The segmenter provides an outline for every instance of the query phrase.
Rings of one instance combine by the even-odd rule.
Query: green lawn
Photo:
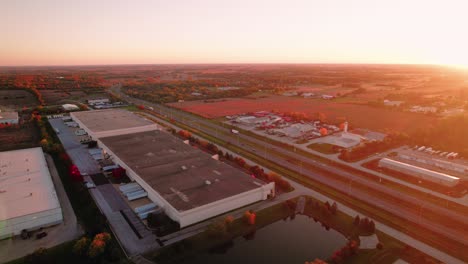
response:
[[[307,148],[317,151],[324,154],[334,154],[339,153],[339,149],[335,146],[327,143],[315,143],[308,145]]]

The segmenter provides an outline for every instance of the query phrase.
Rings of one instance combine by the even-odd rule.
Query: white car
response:
[[[84,182],[84,183],[87,189],[88,188],[89,189],[96,188],[96,185],[94,183],[88,182]]]

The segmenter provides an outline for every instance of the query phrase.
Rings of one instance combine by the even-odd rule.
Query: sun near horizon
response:
[[[377,1],[365,0],[349,1],[245,1],[216,1],[212,0],[194,1],[110,1],[56,1],[52,0],[36,1],[1,1],[0,32],[2,36],[0,47],[0,66],[23,66],[119,64],[228,63],[366,63],[389,64],[438,64],[468,68],[468,36],[464,34],[468,19],[464,11],[468,9],[468,2],[455,0],[441,1]]]

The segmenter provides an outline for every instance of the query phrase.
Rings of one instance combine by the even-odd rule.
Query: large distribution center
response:
[[[420,167],[387,158],[384,158],[379,161],[379,166],[385,168],[393,170],[417,177],[426,180],[436,183],[451,187],[455,186],[459,182],[459,178],[447,174],[434,171],[430,170]]]
[[[270,195],[274,195],[274,183],[266,184],[241,171],[213,158],[209,154],[184,143],[179,139],[166,132],[158,130],[158,126],[141,117],[125,110],[112,110],[77,112],[71,114],[72,118],[90,135],[95,139],[103,150],[112,157],[113,161],[126,170],[128,176],[143,187],[152,201],[162,207],[167,215],[184,227],[255,202],[267,199]]]
[[[54,186],[41,148],[26,149],[0,152],[0,239],[20,234],[22,230],[32,230],[60,223],[63,221],[62,210],[56,194]]]
[[[158,128],[158,126],[149,120],[143,118],[129,111],[118,109],[109,109],[107,110],[83,111],[70,113],[71,118],[93,138],[96,139],[102,137],[133,133],[154,130]]]
[[[126,169],[128,176],[141,185],[148,193],[148,197],[154,202],[164,208],[165,213],[183,227],[199,222],[212,217],[255,202],[267,199],[269,195],[273,195],[274,183],[265,184],[238,170],[220,161],[213,159],[210,155],[184,143],[179,139],[165,132],[157,130],[102,138],[97,141],[103,149],[112,156],[115,162]]]

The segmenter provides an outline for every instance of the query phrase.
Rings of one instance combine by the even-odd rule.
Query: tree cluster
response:
[[[107,245],[111,239],[110,234],[106,232],[102,232],[95,235],[92,241],[87,237],[83,237],[75,242],[72,250],[74,254],[80,257],[84,258],[88,258],[95,259],[102,255],[106,251]]]
[[[374,221],[367,218],[362,218],[362,219],[357,215],[354,220],[353,224],[357,227],[366,232],[374,233],[375,231],[375,225]]]
[[[350,240],[345,246],[338,250],[334,252],[331,258],[332,263],[341,264],[341,263],[345,263],[348,258],[356,254],[358,249],[358,244],[355,240]]]

